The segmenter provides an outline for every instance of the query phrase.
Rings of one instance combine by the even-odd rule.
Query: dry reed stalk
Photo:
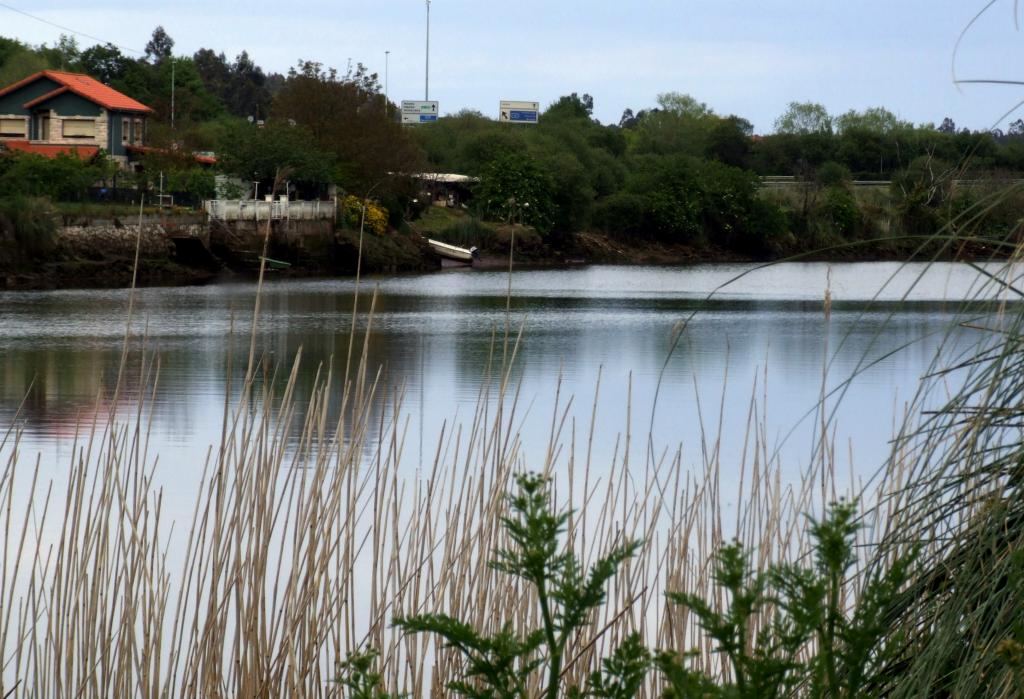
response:
[[[566,650],[565,679],[579,683],[626,634],[638,629],[651,647],[703,650],[695,663],[721,677],[725,671],[687,610],[665,604],[665,590],[686,590],[725,602],[710,577],[709,562],[721,543],[734,535],[757,554],[757,568],[804,554],[800,521],[817,494],[837,492],[834,435],[822,421],[817,464],[799,484],[785,485],[775,450],[768,443],[764,404],[753,387],[741,464],[721,464],[722,433],[707,434],[702,418],[697,468],[688,466],[692,445],[658,445],[649,432],[643,459],[636,459],[631,388],[623,428],[610,464],[593,464],[593,441],[599,428],[600,374],[589,411],[586,439],[578,445],[573,400],[556,387],[543,464],[525,462],[519,389],[512,375],[522,327],[494,366],[496,389],[487,374],[470,421],[445,423],[427,470],[411,472],[405,465],[404,390],[389,388],[380,371],[368,365],[369,322],[358,355],[353,343],[342,375],[320,366],[305,405],[295,399],[302,350],[286,370],[259,357],[252,334],[248,366],[235,403],[227,387],[220,440],[207,451],[190,521],[176,523],[173,536],[164,515],[157,457],[149,453],[152,402],[160,363],[143,354],[135,378],[127,368],[118,376],[137,381],[134,414],[93,423],[74,448],[66,482],[51,495],[65,505],[57,512],[36,465],[26,483],[17,429],[0,478],[0,506],[4,519],[0,628],[0,694],[16,697],[318,697],[337,696],[336,665],[353,650],[375,647],[388,689],[417,696],[441,696],[461,667],[453,653],[433,638],[403,637],[389,624],[392,615],[448,611],[467,619],[481,630],[495,631],[507,620],[519,631],[539,624],[533,591],[488,567],[494,549],[508,543],[501,521],[512,475],[523,467],[551,472],[575,512],[567,539],[588,563],[628,537],[643,538],[644,546],[614,580],[607,603]],[[740,473],[734,524],[726,525],[722,472]],[[660,681],[652,674],[642,696],[656,696]],[[389,421],[374,407],[389,402]],[[340,406],[333,426],[328,421],[334,405]],[[716,412],[722,424],[724,396]]]

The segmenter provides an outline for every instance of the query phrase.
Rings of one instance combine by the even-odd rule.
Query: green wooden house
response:
[[[153,112],[150,108],[84,74],[46,70],[0,89],[0,146],[12,150],[36,153],[50,157],[62,152],[83,157],[91,157],[102,150],[126,167],[133,151],[138,152],[144,148],[147,117]]]

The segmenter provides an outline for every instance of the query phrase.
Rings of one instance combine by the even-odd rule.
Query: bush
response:
[[[378,235],[384,234],[388,227],[388,211],[376,202],[366,199],[365,222],[365,229],[369,230]],[[341,205],[343,221],[354,230],[359,230],[363,215],[363,200],[353,195],[348,195],[342,200]]]
[[[624,191],[620,191],[600,201],[597,205],[594,215],[594,222],[599,229],[609,233],[618,233],[634,235],[643,234],[646,211],[646,201],[640,194]]]
[[[17,194],[29,197],[47,197],[53,200],[80,200],[89,188],[97,182],[111,178],[116,170],[116,164],[108,160],[101,154],[89,162],[61,153],[52,159],[35,154],[19,153],[0,157],[0,191],[9,194]]]
[[[165,191],[188,194],[200,199],[207,199],[216,197],[216,185],[214,173],[209,169],[195,167],[184,170],[173,170],[168,173]]]
[[[816,173],[816,180],[819,185],[825,187],[836,187],[845,186],[851,183],[852,177],[849,168],[842,164],[834,161],[828,161],[820,166]]]
[[[617,198],[606,204],[601,213],[607,223],[610,216],[619,219],[639,216],[641,230],[666,242],[697,244],[710,243],[726,248],[747,252],[763,250],[767,239],[780,232],[781,220],[758,195],[759,181],[753,173],[713,161],[704,161],[686,156],[649,156],[638,162],[636,171],[626,186],[631,198]],[[766,224],[770,230],[758,230]]]
[[[14,196],[0,200],[0,233],[4,239],[13,240],[17,249],[22,255],[35,259],[40,259],[52,253],[56,246],[57,215],[48,199],[19,196]]]
[[[436,235],[439,239],[450,244],[465,247],[475,246],[481,248],[490,247],[494,240],[494,229],[488,226],[475,217],[466,217],[455,221]]]
[[[857,232],[861,218],[860,211],[856,201],[850,192],[839,186],[832,186],[827,189],[815,213],[817,221],[828,233],[847,239]]]
[[[930,235],[938,231],[943,224],[938,210],[946,203],[951,195],[955,171],[947,162],[928,156],[921,156],[912,161],[909,166],[893,175],[891,187],[896,210],[904,232],[911,234]]]

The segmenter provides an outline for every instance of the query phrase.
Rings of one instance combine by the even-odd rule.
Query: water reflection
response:
[[[856,445],[857,468],[866,473],[882,461],[897,401],[909,398],[963,299],[986,279],[964,265],[937,265],[929,269],[883,264],[831,266],[820,264],[781,265],[744,276],[709,302],[706,294],[750,268],[734,265],[669,268],[606,267],[516,272],[513,282],[511,332],[525,326],[514,376],[521,388],[526,459],[539,459],[546,447],[558,380],[563,396],[577,395],[576,415],[582,428],[590,420],[590,404],[600,373],[602,380],[594,463],[609,463],[628,416],[639,433],[652,429],[660,444],[683,444],[684,461],[696,462],[704,432],[727,434],[722,461],[738,460],[754,380],[764,398],[770,440],[779,442],[822,393],[822,364],[830,362],[826,386],[834,386],[857,369],[877,360],[848,390],[839,409],[837,439]],[[378,287],[373,321],[361,312],[352,330],[353,284],[351,280],[283,281],[268,284],[257,333],[259,350],[267,365],[286,374],[297,351],[304,353],[296,391],[300,406],[308,401],[318,367],[331,367],[336,377],[342,376],[351,342],[358,358],[365,338],[370,367],[381,367],[383,386],[404,389],[409,468],[421,466],[446,421],[469,420],[488,372],[500,354],[506,325],[506,275],[494,272],[458,272],[366,280],[360,310],[369,309],[371,288]],[[19,418],[27,431],[22,450],[61,457],[79,422],[107,409],[121,354],[127,294],[123,291],[0,293],[0,422],[8,424],[25,398]],[[206,446],[217,441],[225,398],[235,401],[247,359],[254,285],[234,284],[176,289],[146,289],[138,292],[130,365],[120,400],[129,411],[144,383],[143,346],[159,359],[159,389],[152,407],[152,449],[178,468],[200,468]],[[807,460],[809,439],[798,429],[781,450],[796,472]],[[665,364],[676,322],[695,311],[672,358]],[[827,322],[821,303],[827,283],[835,303]],[[372,424],[391,421],[390,406],[380,402]],[[664,369],[658,410],[651,425],[651,404]]]

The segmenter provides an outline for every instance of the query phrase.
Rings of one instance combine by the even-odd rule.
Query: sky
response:
[[[1024,116],[1022,109],[1005,120],[1002,116],[1024,98],[1024,86],[954,85],[953,59],[958,37],[987,2],[983,0],[861,0],[855,3],[823,0],[431,0],[430,7],[430,98],[439,101],[441,114],[471,108],[496,117],[500,99],[538,101],[545,105],[571,92],[592,94],[596,119],[616,123],[626,107],[635,111],[653,106],[659,93],[675,91],[693,95],[720,114],[736,114],[750,120],[758,133],[768,133],[790,101],[820,101],[832,114],[882,105],[912,123],[939,122],[949,115],[961,128],[986,129]],[[180,2],[85,0],[0,0],[0,34],[34,44],[56,42],[62,30],[15,12],[12,8],[127,48],[143,49],[154,27],[161,24],[176,42],[175,54],[190,54],[202,47],[223,51],[230,59],[245,49],[264,70],[284,72],[301,58],[344,69],[348,62],[361,62],[380,75],[392,100],[425,98],[426,0],[310,0],[300,3],[224,0],[187,0]],[[1015,25],[1014,0],[995,0],[964,36],[956,56],[956,76],[962,79],[1024,80],[1024,33]],[[97,42],[79,35],[83,47]]]

